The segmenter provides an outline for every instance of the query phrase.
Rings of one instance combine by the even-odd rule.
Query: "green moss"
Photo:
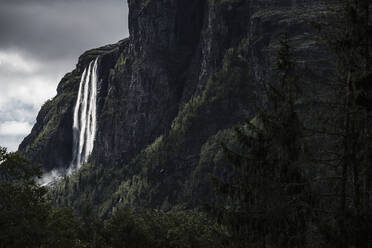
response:
[[[151,1],[152,0],[145,0],[142,2],[142,6],[140,7],[145,8],[146,8],[149,4]]]
[[[40,144],[44,143],[45,140],[49,137],[51,133],[57,129],[59,121],[60,118],[58,116],[54,115],[48,122],[46,125],[34,141],[32,146],[37,146]]]
[[[208,186],[204,188],[212,188],[211,181],[212,175],[215,176],[222,173],[226,170],[226,166],[227,162],[222,148],[222,144],[232,146],[230,145],[236,143],[236,140],[234,136],[234,132],[233,128],[219,131],[216,135],[209,137],[207,141],[202,145],[199,156],[200,156],[199,162],[193,171],[191,177],[191,185],[189,187],[197,188],[201,185],[210,185]]]
[[[51,109],[52,105],[53,107],[53,99],[49,99],[42,105],[41,109],[49,109],[47,110]]]
[[[163,136],[158,137],[151,145],[150,145],[145,149],[145,153],[154,153],[158,152],[161,148],[163,144]]]
[[[223,154],[219,142],[230,140],[231,130],[222,131],[209,139],[203,135],[210,134],[209,128],[217,122],[220,114],[226,116],[231,113],[227,103],[237,97],[247,97],[244,86],[247,82],[247,63],[244,59],[244,53],[247,48],[248,44],[245,40],[239,47],[227,51],[220,71],[209,79],[201,94],[192,98],[182,107],[174,120],[168,133],[160,136],[144,149],[128,163],[93,167],[85,173],[84,166],[79,180],[73,179],[68,184],[66,195],[62,197],[73,203],[77,209],[83,204],[82,198],[99,205],[99,211],[104,215],[111,211],[116,207],[161,207],[166,208],[180,202],[191,200],[196,184],[204,179],[208,183],[207,175],[210,170],[217,167],[223,160]],[[101,118],[115,118],[115,114],[110,107],[118,104],[125,104],[126,99],[113,97],[113,99],[106,99]],[[128,60],[122,52],[117,62],[114,71],[109,72],[114,76],[119,68],[125,69]],[[132,70],[141,70],[141,60],[133,61]],[[243,103],[237,98],[236,102]],[[61,186],[64,190],[67,186]]]
[[[109,78],[112,79],[113,78],[115,74],[115,70],[111,68],[109,71]]]
[[[64,84],[66,86],[72,83],[74,83],[74,84],[78,81],[80,81],[81,77],[80,75],[76,76],[70,77],[69,78]]]
[[[192,126],[198,123],[197,125],[204,124],[203,118],[207,114],[211,112],[211,108],[217,104],[217,105],[224,100],[232,96],[244,96],[246,90],[245,86],[248,80],[247,75],[247,69],[248,65],[244,58],[243,53],[247,51],[248,47],[248,40],[243,40],[237,49],[228,49],[225,55],[222,68],[218,73],[209,79],[201,95],[194,97],[181,108],[181,110],[175,119],[172,124],[172,129],[171,133],[176,134],[176,133],[183,134],[187,132]]]
[[[173,132],[178,132],[185,133],[186,131],[189,127],[195,120],[198,116],[199,109],[202,107],[205,102],[205,97],[201,96],[196,96],[198,97],[193,98],[184,105],[179,113],[173,122],[171,127]]]
[[[233,133],[233,129],[229,129],[220,131],[215,135],[210,137],[203,145],[200,152],[200,156],[199,165],[204,165],[212,163],[217,163],[223,159],[224,158],[221,144],[228,144],[232,142]]]
[[[68,107],[73,100],[76,96],[76,94],[72,92],[65,92],[55,97],[53,100],[49,100],[44,103],[41,109],[40,114],[44,115],[44,120],[47,120],[42,129],[38,133],[31,144],[26,148],[26,152],[35,151],[39,150],[42,147],[46,145],[47,141],[58,128],[59,124],[60,124],[61,114],[68,110]]]
[[[171,129],[168,135],[159,137],[133,160],[129,164],[126,171],[130,176],[122,182],[116,191],[114,199],[121,199],[120,205],[127,206],[136,206],[156,202],[157,206],[161,207],[172,205],[176,197],[185,197],[183,196],[175,196],[166,200],[166,196],[174,194],[171,192],[190,192],[185,183],[186,179],[182,174],[177,172],[177,168],[180,158],[183,159],[188,140],[196,139],[195,134],[214,124],[212,116],[216,116],[215,111],[219,111],[219,106],[223,106],[226,100],[234,96],[244,95],[244,87],[241,85],[246,83],[246,73],[247,63],[244,61],[242,53],[247,49],[247,44],[244,40],[237,49],[231,49],[226,52],[224,63],[220,71],[215,75],[209,79],[202,93],[198,96],[192,98],[184,105],[171,125]],[[220,132],[214,137],[202,146],[200,153],[200,161],[188,166],[196,166],[194,173],[195,177],[206,179],[207,171],[220,164],[224,157],[219,143],[230,140],[232,135],[232,130],[226,130]],[[154,174],[157,177],[165,177],[169,181],[165,184],[159,179],[154,180]],[[167,177],[167,173],[176,173],[172,178]],[[191,183],[190,188],[196,186]],[[168,184],[173,185],[170,188]],[[147,186],[151,183],[151,187]]]
[[[119,57],[114,67],[115,69],[115,71],[123,71],[129,58],[125,52],[122,52]]]
[[[117,190],[114,194],[114,199],[119,199],[119,201],[117,205],[117,207],[124,206],[134,206],[135,202],[144,190],[148,188],[148,183],[144,179],[139,176],[133,176],[133,177],[121,183]]]

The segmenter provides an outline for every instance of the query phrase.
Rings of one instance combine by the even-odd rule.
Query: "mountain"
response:
[[[128,0],[130,37],[117,43],[88,51],[80,56],[75,70],[65,75],[57,87],[57,96],[43,105],[30,135],[25,138],[18,149],[30,160],[41,164],[46,172],[68,170],[73,159],[74,135],[74,111],[83,72],[93,60],[98,59],[97,104],[96,112],[97,120],[94,147],[87,163],[71,175],[60,181],[52,190],[53,199],[58,204],[70,204],[79,210],[88,202],[97,207],[103,216],[115,208],[124,206],[166,209],[179,204],[189,207],[197,207],[203,203],[217,200],[210,179],[212,174],[222,176],[228,171],[220,143],[233,144],[232,128],[254,117],[256,107],[264,101],[261,86],[263,81],[273,79],[276,53],[283,33],[288,32],[297,62],[301,69],[303,81],[309,88],[317,79],[327,77],[330,73],[329,56],[317,37],[311,22],[320,19],[327,9],[320,1],[297,0]]]

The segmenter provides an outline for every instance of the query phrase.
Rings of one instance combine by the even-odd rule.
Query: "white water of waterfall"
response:
[[[73,128],[73,158],[67,174],[71,174],[75,169],[79,169],[84,162],[85,164],[93,149],[96,131],[96,108],[97,86],[98,74],[97,76],[98,57],[96,60],[92,61],[84,71],[82,75],[79,87],[78,95],[74,111]]]

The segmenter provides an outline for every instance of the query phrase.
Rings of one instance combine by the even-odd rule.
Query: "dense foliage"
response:
[[[168,133],[158,138],[131,162],[118,169],[108,165],[87,164],[78,172],[60,182],[49,195],[47,189],[37,184],[37,179],[41,174],[40,167],[31,164],[18,153],[8,153],[0,147],[0,247],[119,247],[178,247],[341,247],[370,247],[372,243],[372,144],[371,135],[372,113],[371,86],[372,72],[370,56],[372,52],[371,41],[370,0],[347,0],[344,5],[334,5],[324,19],[313,25],[319,28],[321,39],[334,55],[337,68],[334,75],[320,81],[320,91],[324,95],[305,94],[306,89],[291,44],[291,38],[286,35],[281,39],[271,81],[262,81],[262,104],[258,104],[254,119],[235,125],[226,124],[225,130],[207,132],[218,120],[218,114],[228,115],[231,109],[239,108],[249,90],[246,84],[249,79],[250,61],[245,60],[250,40],[242,39],[237,46],[226,51],[222,67],[210,78],[199,96],[185,103]],[[99,196],[109,192],[108,187],[117,188],[111,199],[104,202],[97,213],[95,203],[100,202]],[[208,201],[204,208],[192,198],[196,194],[205,196]],[[192,162],[194,166],[192,176],[183,182],[183,173]],[[182,157],[199,143],[203,146],[196,152],[196,157]],[[115,70],[124,69],[127,59],[121,56]],[[159,207],[155,209],[139,209],[132,206],[151,206],[150,202]],[[187,206],[175,206],[180,198],[186,198]],[[196,135],[199,129],[211,135],[207,138]],[[212,4],[221,4],[230,2],[214,0]],[[92,192],[78,198],[78,192]],[[213,181],[214,190],[209,189],[209,181]],[[76,209],[60,207],[72,205]],[[121,174],[112,181],[114,174]],[[48,199],[51,194],[55,202]]]
[[[196,211],[177,209],[167,212],[148,210],[132,210],[124,209],[115,211],[109,218],[104,221],[95,215],[91,208],[87,207],[82,211],[81,216],[77,216],[71,208],[57,208],[52,206],[46,195],[47,189],[37,184],[37,179],[41,174],[40,167],[32,165],[18,153],[7,153],[5,148],[0,148],[0,235],[0,247],[4,248],[19,247],[48,247],[61,248],[106,247],[110,248],[123,247],[157,247],[161,248],[168,247],[220,247],[225,234],[220,226],[204,214]]]
[[[335,55],[337,70],[331,80],[323,79],[322,86],[323,92],[331,93],[327,97],[315,95],[311,101],[321,108],[311,109],[298,103],[302,100],[299,94],[303,88],[300,77],[298,77],[288,40],[282,41],[277,60],[277,82],[263,82],[267,100],[265,105],[258,110],[256,118],[242,127],[236,128],[235,133],[240,144],[238,148],[223,147],[233,167],[229,177],[215,179],[218,190],[227,197],[227,203],[220,208],[212,208],[228,228],[233,247],[367,247],[371,245],[372,222],[371,187],[371,106],[369,85],[371,77],[370,57],[371,53],[370,0],[359,1],[345,1],[344,5],[336,5],[322,23],[317,23],[322,38]],[[299,118],[301,112],[310,117]]]

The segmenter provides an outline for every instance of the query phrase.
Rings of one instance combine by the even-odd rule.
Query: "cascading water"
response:
[[[97,74],[98,58],[93,61],[91,61],[88,67],[84,71],[80,82],[78,95],[74,111],[73,128],[73,158],[67,174],[71,174],[75,169],[79,169],[81,165],[86,162],[93,149],[96,131],[96,108],[97,86],[98,75]]]
[[[97,86],[98,76],[97,72],[98,62],[98,57],[93,61],[91,61],[88,67],[84,71],[82,75],[79,87],[78,95],[74,110],[73,129],[73,156],[72,161],[67,171],[62,169],[56,169],[48,173],[45,173],[42,178],[37,181],[43,186],[51,185],[67,174],[70,175],[74,170],[79,169],[84,162],[86,162],[93,149],[96,131],[96,108]]]

